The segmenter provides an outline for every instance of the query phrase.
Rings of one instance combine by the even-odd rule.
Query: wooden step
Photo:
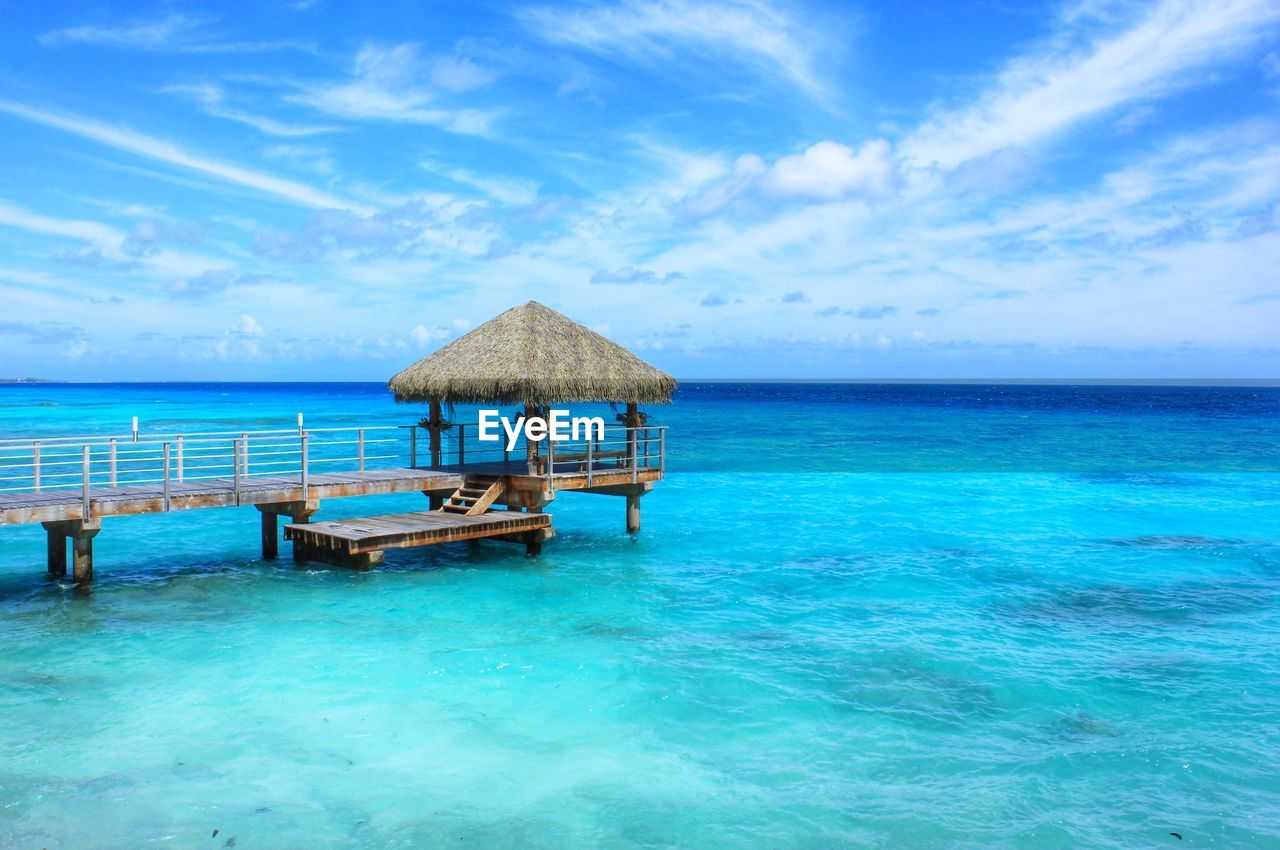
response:
[[[462,486],[446,499],[439,509],[439,512],[477,516],[486,513],[490,508],[503,494],[506,488],[505,479],[497,476],[482,476],[470,475],[465,477]]]

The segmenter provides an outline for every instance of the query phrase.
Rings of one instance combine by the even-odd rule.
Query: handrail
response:
[[[58,493],[80,488],[86,518],[92,510],[85,494],[90,488],[162,483],[170,492],[174,481],[224,479],[240,488],[257,477],[293,477],[300,484],[315,464],[330,470],[366,471],[371,463],[418,465],[418,425],[370,425],[301,429],[273,429],[171,434],[136,434],[87,437],[77,444],[70,438],[0,439],[0,493]],[[640,473],[650,469],[666,474],[666,425],[631,426],[608,424],[602,432],[557,442],[545,441],[537,448],[538,468],[532,471],[554,489],[558,475],[584,473],[591,487],[603,472],[627,474],[632,482],[638,482]],[[469,465],[524,460],[523,434],[517,439],[517,450],[510,452],[506,438],[495,442],[477,441],[474,426],[459,424],[441,435],[439,466]]]

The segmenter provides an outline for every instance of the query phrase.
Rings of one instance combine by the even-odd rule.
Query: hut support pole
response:
[[[429,421],[431,425],[429,432],[429,441],[432,467],[441,465],[441,426],[443,421],[442,407],[440,401],[430,401]]]
[[[527,473],[530,475],[539,475],[537,442],[526,439],[526,451]],[[524,414],[526,420],[539,416],[539,408],[526,402]]]

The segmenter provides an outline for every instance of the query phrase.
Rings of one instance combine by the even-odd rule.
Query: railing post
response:
[[[163,509],[166,513],[170,510],[170,443],[166,441],[163,445]]]
[[[301,444],[301,466],[300,473],[301,497],[304,502],[308,499],[309,481],[308,469],[309,463],[308,436],[305,432],[300,436]]]
[[[243,474],[246,479],[249,475],[249,443],[248,434],[242,434],[241,441],[241,458],[243,466]]]
[[[365,471],[365,430],[362,428],[357,430],[358,458],[358,467],[359,471]]]
[[[665,475],[665,435],[666,427],[659,428],[659,471],[660,475]]]
[[[297,426],[299,435],[302,435],[304,432],[304,415],[302,412],[298,412],[297,417]]]
[[[241,468],[240,451],[241,453],[241,444],[239,440],[233,440],[233,482],[235,503],[238,507],[241,502],[240,492],[241,488],[240,476]]]
[[[417,442],[416,433],[418,425],[415,425],[410,427],[410,467],[413,468],[417,466]]]
[[[177,480],[181,483],[184,479],[184,445],[182,436],[177,436]]]
[[[88,520],[90,517],[90,485],[91,481],[90,458],[90,447],[87,445],[82,445],[82,520]]]
[[[133,443],[138,443],[139,420],[137,416],[132,417],[131,430],[131,438]]]
[[[637,434],[637,429],[633,427],[628,427],[628,443],[629,458],[631,462],[632,482],[637,482],[638,478]]]
[[[33,475],[34,491],[39,492],[41,488],[40,447],[40,441],[37,440],[33,442]]]
[[[109,458],[109,474],[110,486],[114,487],[117,486],[117,441],[114,437],[110,439]]]
[[[457,432],[458,440],[458,462],[460,466],[465,463],[465,425],[459,423]]]
[[[591,435],[588,435],[586,450],[586,463],[587,485],[588,487],[592,486],[594,458],[593,445],[594,447],[594,441]]]

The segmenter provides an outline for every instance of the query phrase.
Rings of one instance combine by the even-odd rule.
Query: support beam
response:
[[[261,520],[261,534],[262,556],[264,560],[275,560],[278,556],[279,533],[278,526],[278,516],[275,512],[262,511],[260,516]]]
[[[83,586],[93,583],[93,550],[92,541],[98,529],[81,531],[72,538],[73,560],[73,579],[75,584]]]
[[[67,573],[67,538],[71,538],[73,580],[78,585],[88,586],[93,581],[93,553],[92,540],[101,529],[100,520],[85,520],[76,519],[44,522],[47,535],[48,572],[51,578],[64,578]]]
[[[47,559],[49,577],[55,579],[65,578],[67,574],[67,533],[61,529],[50,528],[56,523],[45,523],[47,537],[48,555]]]
[[[316,499],[296,501],[267,503],[255,505],[262,514],[262,550],[264,559],[275,559],[278,555],[278,543],[279,539],[278,516],[288,516],[294,524],[308,524],[311,516],[318,512],[321,503]],[[295,542],[293,549],[293,558],[296,563],[308,560]]]

